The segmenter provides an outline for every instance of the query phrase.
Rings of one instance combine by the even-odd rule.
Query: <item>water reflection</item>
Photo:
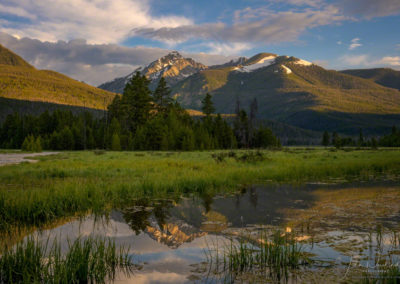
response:
[[[287,185],[273,186],[253,186],[236,194],[225,196],[187,196],[177,200],[155,200],[145,199],[137,200],[128,208],[114,211],[100,222],[90,216],[82,221],[74,221],[54,229],[37,234],[43,241],[56,239],[64,243],[80,236],[96,235],[113,237],[118,245],[129,245],[134,258],[144,268],[128,279],[122,278],[118,281],[137,283],[180,283],[197,281],[205,277],[212,282],[218,282],[218,276],[207,276],[207,270],[201,263],[206,260],[204,251],[217,242],[221,245],[241,235],[256,239],[259,232],[266,229],[281,228],[298,232],[298,240],[303,242],[307,251],[313,253],[321,266],[332,267],[341,267],[356,259],[362,266],[375,259],[377,255],[400,254],[399,232],[400,226],[400,187],[392,184],[374,184],[350,185],[332,186],[311,185],[295,187]]]

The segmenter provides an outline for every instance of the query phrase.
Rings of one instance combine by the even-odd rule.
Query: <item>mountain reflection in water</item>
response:
[[[68,240],[91,235],[113,237],[118,245],[130,246],[130,251],[134,256],[135,261],[144,267],[128,279],[121,276],[120,282],[145,283],[155,282],[172,283],[188,282],[211,277],[198,266],[206,260],[204,251],[218,243],[222,246],[232,238],[245,234],[251,237],[264,229],[281,228],[287,231],[298,231],[298,240],[305,242],[306,249],[322,259],[337,262],[349,261],[352,257],[375,254],[378,248],[375,239],[371,238],[378,227],[388,232],[397,232],[400,227],[400,187],[392,184],[373,184],[353,185],[327,186],[320,185],[292,186],[288,185],[264,186],[252,186],[236,194],[225,196],[188,196],[175,200],[157,200],[143,199],[134,201],[130,207],[112,211],[110,215],[99,220],[92,216],[71,222],[54,229],[35,233],[43,241],[58,239],[66,250]],[[394,247],[385,234],[382,241],[386,251],[399,251],[399,247]],[[208,281],[219,282],[213,275]],[[365,245],[368,239],[372,246]]]

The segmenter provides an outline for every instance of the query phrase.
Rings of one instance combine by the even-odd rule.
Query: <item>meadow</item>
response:
[[[121,208],[138,198],[162,198],[177,199],[184,194],[210,195],[221,192],[232,192],[251,184],[259,184],[271,182],[284,183],[325,182],[360,180],[373,180],[377,178],[392,178],[400,174],[400,149],[361,150],[350,149],[342,150],[316,148],[286,148],[281,150],[271,151],[244,151],[186,152],[111,152],[97,151],[63,152],[56,155],[37,157],[40,161],[34,164],[25,163],[0,167],[0,232],[12,232],[15,227],[39,227],[64,217],[83,216],[89,213],[105,214],[114,208]]]
[[[324,182],[333,183],[351,181],[363,181],[397,179],[400,173],[400,149],[381,149],[377,150],[348,148],[341,150],[330,148],[283,148],[274,150],[249,150],[197,152],[107,152],[103,150],[89,151],[63,152],[53,155],[37,157],[38,163],[24,163],[0,167],[0,249],[3,255],[0,259],[0,278],[5,282],[23,282],[28,279],[55,283],[60,279],[72,277],[100,282],[113,278],[116,270],[132,267],[133,263],[127,260],[128,255],[105,240],[88,240],[86,244],[79,241],[72,244],[67,255],[61,255],[56,242],[49,252],[53,262],[42,262],[47,249],[33,239],[22,241],[25,236],[38,229],[47,229],[64,223],[73,218],[82,217],[92,214],[99,216],[106,215],[113,209],[121,209],[131,206],[136,199],[172,199],[177,201],[184,195],[194,194],[202,198],[211,197],[219,193],[234,193],[252,184],[281,183],[301,184],[308,182]],[[280,257],[280,253],[269,251],[282,246],[267,246],[260,256],[249,253],[244,245],[232,249],[226,260],[230,273],[238,271],[237,266],[246,270],[264,264],[273,265],[275,256]],[[104,263],[91,263],[91,255],[105,252],[111,257]],[[298,263],[297,250],[293,250],[295,258],[291,263]],[[278,274],[285,272],[278,269]],[[21,264],[29,262],[30,266]],[[247,267],[248,260],[251,265]]]

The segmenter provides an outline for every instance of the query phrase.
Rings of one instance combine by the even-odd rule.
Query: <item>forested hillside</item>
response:
[[[233,113],[238,100],[242,106],[249,106],[254,97],[258,100],[260,117],[275,120],[303,128],[318,131],[339,131],[344,134],[353,135],[357,133],[360,128],[365,128],[366,134],[385,134],[394,124],[400,124],[400,91],[382,86],[372,81],[331,70],[327,70],[316,65],[291,57],[279,56],[272,60],[273,55],[267,54],[264,61],[249,66],[244,64],[237,67],[227,67],[200,71],[175,85],[172,90],[174,95],[183,106],[198,109],[205,94],[209,91],[213,96],[217,112]],[[264,64],[268,60],[270,64]]]
[[[400,90],[400,71],[397,71],[390,68],[375,68],[373,69],[358,69],[346,70],[340,71],[343,73],[371,80],[379,84],[387,87],[394,88]]]

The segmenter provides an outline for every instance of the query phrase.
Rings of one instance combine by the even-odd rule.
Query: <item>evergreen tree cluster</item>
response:
[[[22,116],[17,113],[8,116],[0,129],[0,148],[16,149],[20,148],[27,151],[40,151],[41,149],[54,150],[77,150],[103,148],[107,148],[107,138],[105,135],[105,125],[104,120],[95,119],[90,113],[86,112],[79,115],[74,115],[69,111],[62,111],[58,110],[50,114],[47,110],[38,116],[26,115]],[[36,143],[35,147],[31,146]]]
[[[34,152],[41,152],[42,150],[42,145],[41,140],[39,135],[35,140],[35,137],[32,135],[30,135],[25,138],[23,143],[22,144],[21,148],[23,151]]]
[[[379,141],[379,145],[381,146],[388,147],[400,147],[400,131],[395,127],[397,126],[393,126],[392,129],[391,133],[388,135],[383,136]]]
[[[41,149],[63,150],[108,149],[117,151],[124,150],[196,150],[223,149],[278,146],[279,142],[269,129],[258,125],[256,121],[256,101],[251,108],[250,120],[244,110],[240,110],[233,129],[219,114],[214,115],[214,108],[211,95],[207,94],[203,101],[203,111],[205,116],[201,118],[193,118],[175,101],[170,97],[170,91],[163,77],[153,93],[149,90],[149,79],[137,72],[127,84],[122,95],[117,95],[109,106],[103,118],[97,119],[87,112],[79,115],[74,115],[69,111],[45,112],[38,116],[21,116],[16,113],[8,116],[0,130],[0,148],[23,148],[28,151],[37,151]]]
[[[276,147],[280,147],[281,145],[280,141],[273,134],[271,130],[260,123],[257,118],[258,104],[256,98],[252,102],[250,106],[250,116],[248,116],[245,110],[241,108],[239,99],[236,103],[236,116],[235,116],[233,129],[239,148],[253,148]]]
[[[350,137],[340,137],[337,132],[333,132],[331,137],[327,131],[324,131],[321,144],[326,147],[330,145],[337,147],[335,148],[340,148],[345,146],[362,147],[366,147],[377,148],[378,146],[387,147],[400,147],[400,133],[394,125],[393,125],[391,134],[386,135],[378,139],[374,137],[368,139],[364,137],[362,129],[360,129],[358,139],[354,139]]]

